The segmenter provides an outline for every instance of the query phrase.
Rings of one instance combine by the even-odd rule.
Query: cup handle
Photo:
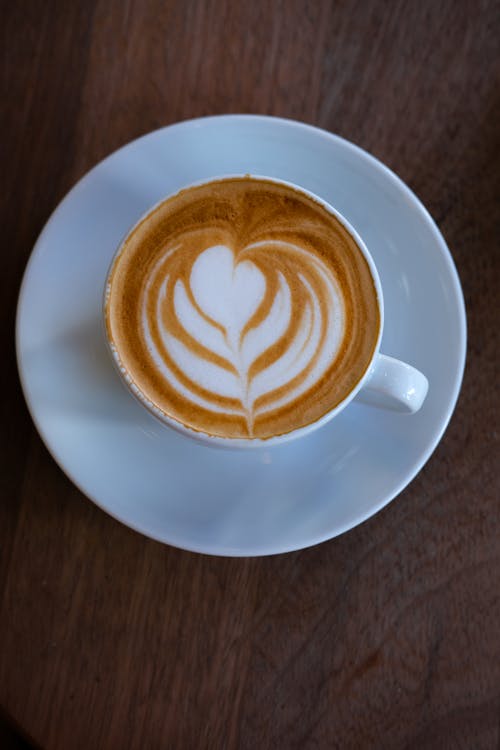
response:
[[[382,354],[378,354],[372,366],[369,377],[359,393],[357,398],[360,402],[380,407],[401,413],[412,414],[418,411],[422,406],[428,391],[428,380],[420,371],[408,364],[392,357]]]

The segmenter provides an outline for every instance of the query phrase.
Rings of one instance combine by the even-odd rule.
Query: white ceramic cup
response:
[[[247,177],[287,186],[295,191],[310,197],[319,203],[343,225],[353,238],[367,261],[377,293],[380,317],[380,326],[374,353],[363,375],[354,387],[342,401],[316,421],[284,434],[264,439],[256,438],[236,438],[213,436],[188,427],[158,409],[135,384],[123,364],[116,346],[106,337],[111,355],[123,382],[140,403],[165,426],[170,427],[204,444],[220,447],[245,449],[277,445],[308,434],[327,423],[344,410],[357,395],[358,401],[404,414],[413,414],[421,408],[428,390],[428,380],[419,370],[409,364],[379,352],[384,323],[384,309],[382,288],[375,264],[363,240],[343,216],[328,203],[308,190],[286,181],[275,178],[247,174],[243,175],[223,175],[186,186],[183,190],[234,177]],[[104,309],[109,295],[110,281],[115,261],[119,255],[128,237],[142,221],[162,203],[172,196],[166,196],[146,212],[129,231],[117,249],[108,271],[104,292]]]

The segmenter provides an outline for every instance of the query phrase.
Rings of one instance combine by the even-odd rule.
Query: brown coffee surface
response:
[[[380,317],[377,293],[366,259],[345,227],[317,201],[292,188],[271,181],[249,178],[230,178],[187,189],[164,201],[132,230],[115,259],[108,281],[105,311],[108,338],[130,383],[158,410],[193,430],[230,438],[267,438],[289,432],[318,420],[346,398],[367,370],[379,335]]]

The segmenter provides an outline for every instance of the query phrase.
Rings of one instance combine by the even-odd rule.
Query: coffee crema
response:
[[[315,422],[345,399],[366,372],[378,340],[380,317],[376,287],[365,257],[346,228],[321,203],[291,187],[269,180],[248,177],[223,179],[184,190],[162,202],[132,230],[115,259],[107,283],[105,313],[108,338],[127,379],[153,407],[192,430],[229,438],[271,438]]]

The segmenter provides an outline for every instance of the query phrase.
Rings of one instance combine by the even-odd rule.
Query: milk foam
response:
[[[160,203],[132,230],[117,254],[110,274],[106,304],[107,333],[125,377],[154,409],[195,430],[224,437],[265,439],[291,431],[318,420],[346,398],[366,372],[378,340],[380,321],[377,293],[368,264],[351,233],[322,204],[294,189],[262,178],[225,178],[184,190]]]
[[[318,382],[332,365],[344,335],[345,310],[341,292],[331,269],[317,256],[295,244],[271,239],[252,244],[240,251],[237,258],[233,249],[221,244],[202,249],[188,270],[188,278],[172,279],[169,260],[183,248],[168,249],[156,263],[145,285],[142,302],[141,325],[148,350],[159,372],[181,395],[200,407],[220,413],[244,417],[251,436],[255,418],[294,401]],[[288,267],[288,279],[278,270],[276,291],[263,319],[252,325],[264,302],[269,281],[267,275],[278,258]],[[177,325],[173,333],[172,318],[163,312],[168,288],[173,289],[173,311]],[[266,363],[264,356],[280,343],[282,351]],[[293,333],[287,341],[286,334],[291,328]],[[182,380],[175,374],[180,370],[184,376]]]

